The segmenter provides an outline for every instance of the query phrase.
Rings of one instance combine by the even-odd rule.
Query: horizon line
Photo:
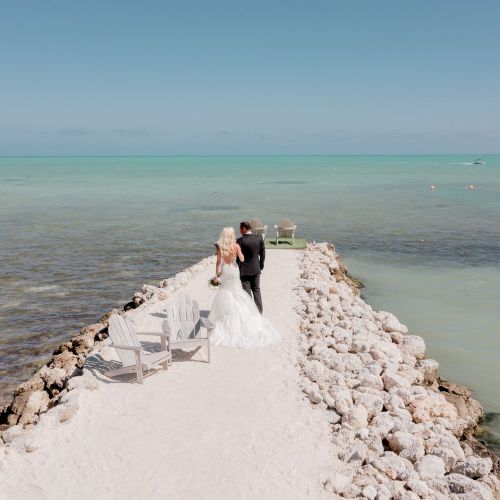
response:
[[[298,157],[343,157],[392,156],[473,156],[477,158],[482,157],[476,153],[460,153],[449,152],[445,153],[344,153],[330,153],[318,154],[314,153],[310,154],[304,153],[285,153],[261,154],[257,153],[227,154],[218,154],[214,153],[210,154],[112,154],[16,154],[4,155],[0,154],[0,158],[115,158],[119,157],[124,158],[137,158],[144,157],[148,158],[201,157]],[[499,156],[500,152],[493,153],[483,153],[482,156]]]

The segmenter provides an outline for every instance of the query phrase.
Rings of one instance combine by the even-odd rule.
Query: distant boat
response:
[[[485,165],[486,162],[480,158],[476,159],[475,159],[473,163],[475,165]]]

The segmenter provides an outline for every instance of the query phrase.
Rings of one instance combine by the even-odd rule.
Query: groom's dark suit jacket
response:
[[[236,241],[240,246],[245,259],[243,263],[238,260],[238,264],[240,269],[240,276],[252,276],[260,274],[264,267],[265,255],[265,247],[263,237],[251,234],[245,234]]]

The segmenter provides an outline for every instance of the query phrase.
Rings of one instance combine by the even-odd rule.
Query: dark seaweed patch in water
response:
[[[265,181],[267,182],[263,182],[259,183],[264,185],[267,184],[292,185],[298,185],[307,184],[310,182],[306,181]]]
[[[500,456],[500,435],[498,431],[500,424],[500,413],[490,412],[485,414],[485,418],[483,423],[478,429],[476,433],[476,437],[485,442],[489,448],[493,450],[496,455]]]
[[[365,252],[368,247],[371,253],[376,253],[386,257],[391,255],[395,258],[402,259],[406,262],[423,263],[429,266],[438,266],[443,263],[456,265],[479,266],[493,266],[500,265],[500,241],[493,235],[476,232],[472,235],[463,235],[459,238],[451,236],[441,238],[430,234],[417,239],[391,237],[387,242],[384,238],[377,239],[375,238],[369,239],[361,235],[356,240],[352,239],[338,242],[340,253],[349,254],[353,251]]]

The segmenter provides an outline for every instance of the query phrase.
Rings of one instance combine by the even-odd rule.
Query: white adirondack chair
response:
[[[276,233],[276,246],[279,242],[279,238],[292,238],[292,246],[294,243],[295,233],[297,225],[293,223],[290,219],[282,219],[278,224],[274,226]]]
[[[162,326],[168,337],[168,348],[170,352],[176,347],[188,349],[191,347],[206,346],[208,363],[210,360],[210,335],[212,327],[207,318],[201,318],[198,303],[185,293],[177,293],[167,302],[166,309],[167,317]],[[207,329],[207,336],[202,338],[201,334],[201,326]]]
[[[265,240],[267,231],[268,225],[264,225],[261,220],[258,219],[254,219],[250,221],[251,229],[253,234],[260,236]]]
[[[109,319],[108,333],[112,341],[111,346],[116,349],[123,366],[109,371],[104,375],[112,377],[124,374],[132,373],[136,373],[138,383],[143,384],[143,372],[158,368],[161,364],[168,370],[168,364],[172,358],[170,351],[167,349],[165,332],[136,332],[134,327],[127,319],[120,315],[114,314]],[[137,335],[160,336],[161,347],[161,351],[148,354],[144,353]]]

